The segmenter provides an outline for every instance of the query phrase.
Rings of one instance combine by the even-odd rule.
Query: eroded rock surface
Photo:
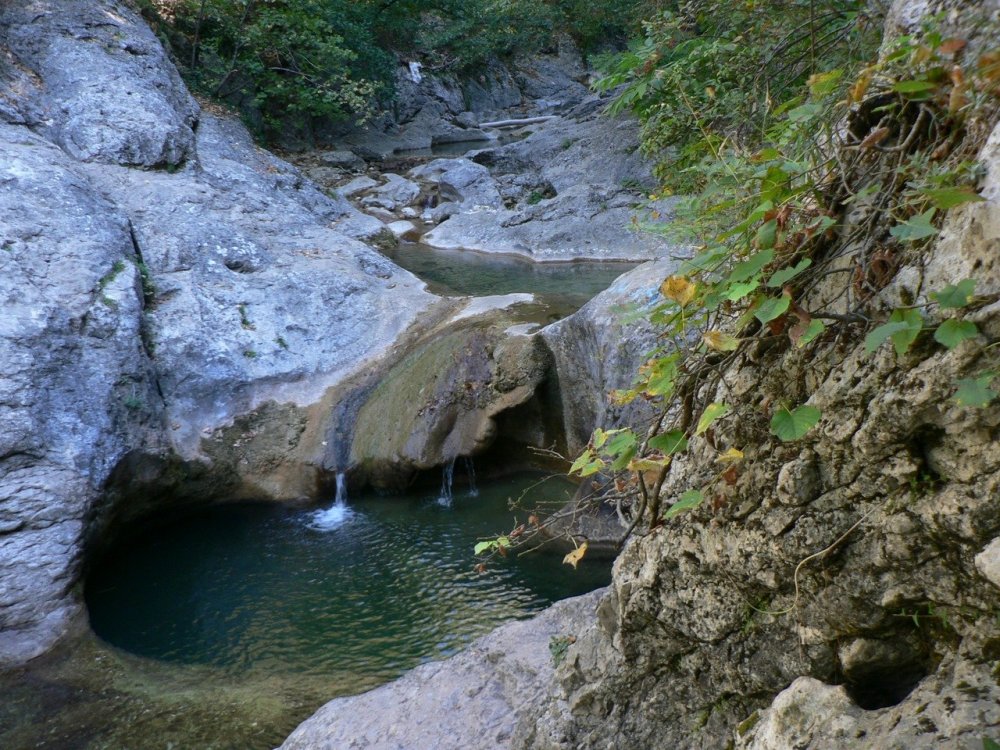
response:
[[[662,281],[676,269],[678,261],[665,259],[646,263],[624,274],[572,316],[545,327],[539,334],[553,354],[564,431],[568,455],[577,455],[587,443],[594,429],[599,426],[610,428],[632,425],[641,430],[653,412],[640,399],[624,407],[615,405],[607,396],[611,391],[630,388],[636,372],[658,345],[657,330],[648,320],[648,313],[663,300],[659,290]]]
[[[653,182],[650,163],[637,154],[638,132],[635,122],[598,116],[596,110],[583,109],[537,126],[527,138],[507,145],[470,154],[473,161],[486,165],[496,181],[503,204],[480,201],[445,219],[424,236],[424,242],[434,247],[520,255],[538,262],[563,261],[578,259],[615,260],[646,260],[662,257],[674,248],[660,237],[639,230],[637,222],[646,221],[653,210],[668,216],[671,204],[668,200],[649,207],[645,193]]]
[[[592,616],[601,592],[596,592],[556,603],[536,617],[502,626],[450,659],[420,666],[396,681],[361,695],[331,701],[305,722],[281,745],[282,750],[405,750],[434,747],[443,750],[458,750],[476,746],[507,747],[515,730],[515,717],[525,708],[538,701],[549,691],[553,673],[552,640],[575,635]]]

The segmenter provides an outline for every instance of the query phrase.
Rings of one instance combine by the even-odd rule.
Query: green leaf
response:
[[[814,97],[819,98],[833,92],[837,87],[837,85],[843,74],[842,69],[836,69],[825,72],[813,74],[808,80],[807,83],[811,93]]]
[[[683,431],[678,430],[674,430],[654,436],[648,442],[648,446],[653,449],[661,452],[665,455],[669,455],[686,450],[688,445],[688,441]]]
[[[971,202],[982,202],[987,200],[970,187],[949,187],[951,188],[929,189],[924,189],[921,192],[930,199],[933,205],[938,208],[946,210],[956,206]]]
[[[790,280],[804,271],[811,266],[812,262],[811,258],[805,258],[793,267],[787,267],[778,271],[771,276],[767,283],[768,286],[779,288]]]
[[[497,544],[495,540],[491,540],[489,541],[483,541],[476,544],[474,548],[474,554],[477,555],[494,548]]]
[[[784,441],[799,440],[820,420],[821,412],[818,408],[808,405],[803,405],[793,410],[782,408],[777,411],[772,418],[770,426],[771,432]]]
[[[924,80],[904,80],[896,83],[893,87],[894,92],[906,94],[911,93],[922,93],[937,88],[939,84]]]
[[[707,406],[705,410],[699,419],[696,428],[695,435],[699,435],[705,432],[711,425],[715,421],[724,415],[729,411],[729,407],[725,403],[717,402],[713,402]]]
[[[765,249],[772,248],[775,244],[777,233],[777,222],[774,218],[763,224],[758,230],[756,234],[756,243],[759,249]]]
[[[923,319],[919,311],[914,309],[898,309],[893,312],[888,323],[878,326],[865,337],[865,351],[870,354],[880,347],[886,340],[891,340],[898,356],[903,356],[909,349],[923,328]]]
[[[760,284],[759,279],[754,278],[747,282],[741,282],[730,284],[721,295],[722,299],[734,302],[740,301],[758,288]]]
[[[664,518],[668,520],[681,513],[696,508],[705,500],[702,491],[692,489],[683,493],[678,500],[669,507],[664,514]]]
[[[767,323],[781,316],[788,310],[791,300],[787,294],[777,298],[767,298],[759,305],[754,313],[755,317],[762,323]]]
[[[902,356],[907,352],[923,329],[924,320],[918,309],[900,309],[893,312],[890,318],[890,322],[901,322],[906,324],[906,329],[893,333],[890,337],[895,349],[897,356]]]
[[[735,265],[727,280],[730,283],[747,281],[755,276],[768,264],[774,259],[774,249],[766,249],[752,256],[747,260]]]
[[[953,401],[960,406],[976,408],[981,408],[987,406],[999,395],[988,387],[994,376],[991,372],[973,379],[962,379],[957,381],[957,389],[953,397]]]
[[[1000,744],[992,739],[987,737],[983,737],[983,750],[1000,750]]]
[[[573,463],[570,468],[569,473],[574,473],[578,472],[581,476],[588,476],[593,474],[600,470],[604,466],[604,462],[596,456],[590,449],[586,449]]]
[[[593,445],[596,449],[600,449],[604,446],[609,436],[614,432],[607,432],[600,428],[595,428],[592,438]]]
[[[908,329],[908,324],[901,322],[895,322],[881,325],[872,330],[865,338],[865,349],[866,353],[871,354],[893,335],[897,333]]]
[[[637,444],[637,439],[635,434],[630,430],[626,430],[616,435],[609,441],[605,450],[606,454],[613,459],[611,466],[612,471],[620,471],[624,469],[635,455]]]
[[[957,309],[967,306],[972,300],[976,282],[974,279],[965,279],[954,285],[950,285],[946,287],[939,292],[931,293],[931,298],[938,302],[941,308],[946,309]]]
[[[934,339],[949,349],[953,348],[963,341],[968,339],[975,338],[979,332],[977,326],[970,321],[966,321],[957,319],[947,319],[937,329],[934,334]]]
[[[789,121],[796,123],[803,123],[813,118],[823,110],[822,105],[817,103],[809,103],[797,107],[789,111],[788,116]]]
[[[933,236],[939,231],[933,226],[932,221],[936,212],[936,208],[932,208],[890,229],[890,234],[902,242],[913,242]]]
[[[796,348],[801,348],[811,342],[823,332],[826,327],[824,323],[817,319],[811,320],[802,334],[795,342]]]

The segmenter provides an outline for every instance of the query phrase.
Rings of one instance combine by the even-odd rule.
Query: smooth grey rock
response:
[[[346,198],[350,198],[359,193],[378,186],[379,182],[369,177],[364,175],[355,178],[344,184],[337,187],[338,194]]]
[[[386,182],[382,185],[371,190],[370,194],[361,200],[361,205],[367,208],[374,207],[392,211],[407,205],[416,200],[420,193],[419,185],[396,174],[386,172],[383,176]]]
[[[149,512],[174,499],[163,483],[199,466],[207,496],[220,488],[248,497],[294,498],[314,492],[325,465],[323,424],[332,406],[324,401],[333,387],[378,357],[436,301],[421,282],[354,238],[385,235],[384,224],[320,190],[297,170],[256,146],[240,122],[206,115],[192,133],[196,108],[155,37],[124,3],[41,3],[17,0],[0,9],[0,27],[16,58],[5,55],[0,76],[27,84],[3,108],[4,119],[33,125],[0,124],[0,285],[5,314],[0,322],[0,416],[5,427],[0,438],[0,663],[18,663],[50,647],[80,610],[78,579],[84,540],[94,542],[115,518]],[[147,169],[184,161],[180,169]]]
[[[498,208],[502,202],[495,182],[488,170],[483,166],[464,158],[455,159],[437,159],[413,169],[408,173],[413,179],[424,181],[436,186],[440,202],[450,202],[470,208],[481,206],[492,208]]]
[[[418,234],[418,229],[411,221],[401,220],[387,224],[387,228],[395,237],[402,239],[415,239]]]
[[[320,162],[327,166],[342,169],[351,170],[362,169],[365,165],[365,161],[360,157],[351,151],[350,150],[329,150],[320,152],[318,155]]]
[[[200,110],[181,82],[177,72],[153,33],[134,10],[111,0],[68,0],[52,5],[23,0],[13,0],[0,9],[0,34],[19,64],[31,70],[41,84],[41,92],[33,107],[42,114],[39,131],[77,159],[149,167],[175,165],[191,157],[194,143],[193,128]]]
[[[421,665],[398,680],[361,695],[333,700],[300,725],[281,746],[281,750],[410,750],[414,748],[437,748],[441,750],[464,750],[473,747],[509,748],[517,714],[553,689],[553,657],[549,647],[554,637],[575,636],[591,618],[603,592],[596,592],[558,602],[531,619],[507,624],[478,640],[461,653],[445,661]]]
[[[581,259],[612,260],[650,260],[676,250],[656,234],[637,231],[634,221],[668,221],[674,201],[666,200],[647,206],[645,195],[636,191],[654,182],[650,164],[637,153],[638,129],[633,121],[595,118],[578,122],[558,117],[538,127],[537,131],[524,140],[491,150],[476,152],[474,162],[488,167],[506,201],[519,204],[511,210],[492,203],[490,210],[466,210],[442,222],[423,239],[429,245],[446,249],[466,249],[517,255],[539,262]]]
[[[678,261],[660,260],[643,264],[625,273],[573,315],[546,327],[539,334],[553,354],[563,422],[569,455],[575,455],[587,444],[594,429],[599,426],[610,428],[628,425],[640,425],[653,413],[640,399],[625,407],[615,407],[607,396],[611,391],[629,387],[636,371],[656,345],[658,330],[648,320],[649,311],[663,300],[658,287],[676,268]]]
[[[137,242],[158,293],[149,316],[161,386],[172,422],[171,439],[179,455],[196,457],[201,436],[270,399],[306,404],[368,357],[386,347],[433,298],[425,292],[423,282],[397,268],[372,249],[342,234],[345,225],[358,213],[345,202],[325,196],[285,163],[254,146],[240,125],[206,116],[198,130],[199,169],[170,174],[103,167],[91,170],[91,178],[130,216]]]
[[[516,319],[505,308],[533,301],[531,295],[518,294],[471,299],[464,309],[408,349],[407,353],[382,374],[353,419],[350,456],[352,478],[389,490],[407,486],[417,472],[445,465],[459,456],[475,456],[495,443],[501,431],[500,416],[531,401],[550,368],[547,352],[536,338],[506,333]]]
[[[21,661],[39,654],[64,632],[80,605],[66,593],[75,581],[87,510],[115,466],[129,449],[143,445],[147,427],[158,428],[163,408],[150,376],[150,364],[142,345],[142,300],[137,263],[125,215],[96,191],[61,150],[23,127],[3,124],[0,130],[0,291],[4,312],[0,324],[0,423],[0,578],[0,664]]]

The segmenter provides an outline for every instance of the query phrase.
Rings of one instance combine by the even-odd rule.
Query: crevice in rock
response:
[[[897,705],[906,699],[928,673],[926,666],[917,662],[906,665],[883,665],[875,666],[863,676],[845,683],[846,692],[858,706],[866,710],[876,710]]]

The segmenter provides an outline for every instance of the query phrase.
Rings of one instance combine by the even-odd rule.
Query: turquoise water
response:
[[[440,250],[418,243],[401,242],[397,248],[385,252],[388,258],[427,282],[432,291],[440,294],[481,296],[524,292],[535,294],[539,302],[547,308],[550,318],[557,319],[572,313],[609,286],[618,276],[635,267],[635,263],[607,263],[584,261],[560,263],[536,263],[508,256],[498,256],[462,250]]]
[[[524,617],[561,598],[586,592],[609,582],[609,564],[584,560],[577,572],[554,557],[542,555],[494,561],[486,574],[476,572],[472,549],[477,539],[511,530],[517,519],[506,502],[540,479],[536,474],[526,474],[484,486],[476,497],[458,490],[449,506],[438,501],[435,493],[387,498],[365,497],[352,500],[340,522],[329,523],[330,513],[287,509],[269,505],[231,505],[214,508],[137,538],[95,567],[87,581],[86,596],[92,628],[105,641],[134,654],[167,662],[209,666],[235,677],[251,672],[337,675],[340,693],[391,679],[420,663],[453,655],[474,638],[511,619]],[[534,491],[540,500],[568,500],[574,487],[563,479],[552,479]]]

